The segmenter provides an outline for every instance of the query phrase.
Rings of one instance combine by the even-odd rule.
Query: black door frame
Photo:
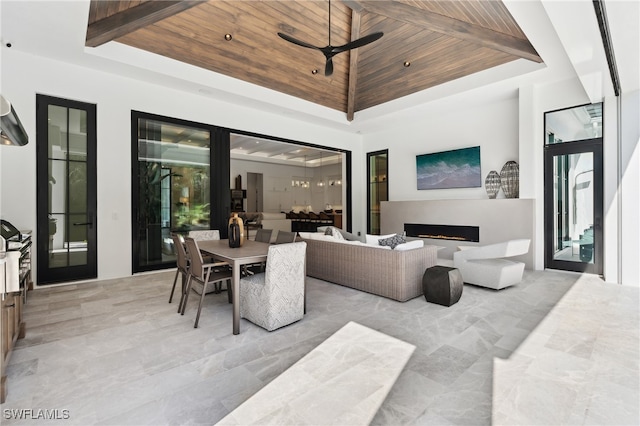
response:
[[[37,279],[38,285],[97,278],[97,139],[97,120],[96,105],[94,104],[37,94],[36,99],[36,157],[37,171],[36,178],[37,200],[36,210],[37,236]],[[73,109],[84,110],[87,114],[86,132],[87,138],[87,169],[86,173],[87,189],[87,264],[53,268],[49,268],[49,235],[50,229],[48,205],[49,189],[49,169],[48,146],[49,140],[48,117],[48,105],[53,105]],[[67,190],[67,199],[69,194]]]
[[[604,217],[603,194],[603,138],[592,139],[544,145],[544,214],[545,268],[597,274],[603,274],[604,242],[603,221]],[[594,244],[593,263],[576,262],[554,259],[554,217],[556,210],[554,192],[553,160],[555,156],[585,153],[593,153],[594,180],[593,199],[594,210],[593,214],[594,222]]]

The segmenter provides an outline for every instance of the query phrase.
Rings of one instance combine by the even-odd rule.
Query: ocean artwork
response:
[[[480,146],[420,155],[416,156],[417,176],[417,190],[476,187],[481,187]]]

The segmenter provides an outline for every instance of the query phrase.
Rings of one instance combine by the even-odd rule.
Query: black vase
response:
[[[229,247],[234,248],[240,247],[241,243],[241,230],[239,225],[237,221],[233,220],[229,225],[228,231],[228,235]]]

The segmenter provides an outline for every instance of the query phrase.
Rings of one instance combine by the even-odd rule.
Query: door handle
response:
[[[87,225],[91,226],[94,224],[91,222],[87,222],[83,223],[73,223],[74,226],[78,226]]]

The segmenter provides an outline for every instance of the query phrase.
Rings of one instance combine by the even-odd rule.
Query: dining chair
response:
[[[189,231],[188,236],[192,238],[197,241],[210,240],[220,240],[220,235],[219,230],[193,230]],[[224,264],[230,269],[231,267],[228,263],[220,261],[216,262],[215,258],[206,254],[202,253],[204,263],[217,263],[221,268]],[[209,292],[214,292],[219,293],[221,288],[217,285]],[[198,289],[195,291],[199,293]]]
[[[185,251],[184,242],[184,237],[179,234],[171,234],[173,242],[175,252],[177,257],[176,262],[177,268],[169,300],[171,304],[177,282],[179,276],[182,275],[182,291],[184,294],[184,291],[189,272],[189,262]]]
[[[269,229],[258,229],[255,237],[255,241],[260,242],[266,243],[270,243],[273,230]],[[259,262],[255,263],[244,265],[242,271],[244,276],[251,275],[255,273],[251,268],[256,268],[263,273],[265,266],[265,262]]]
[[[188,236],[198,241],[203,240],[220,240],[220,235],[219,230],[192,230],[188,232]]]
[[[302,319],[304,314],[306,242],[297,242],[270,246],[268,252],[268,260],[265,272],[242,278],[240,282],[240,316],[265,329],[271,331]]]
[[[184,315],[190,291],[194,280],[202,285],[201,296],[195,321],[194,328],[198,328],[199,319],[206,290],[208,284],[217,284],[226,281],[229,304],[232,302],[231,283],[232,272],[227,268],[221,268],[211,263],[204,263],[201,253],[196,240],[186,236],[185,243],[190,259],[189,278],[188,278],[181,307],[181,314]]]
[[[255,237],[255,241],[263,242],[268,243],[270,242],[273,230],[271,229],[258,229]]]
[[[278,231],[276,238],[275,244],[278,244],[291,243],[295,242],[297,234],[296,232]]]

